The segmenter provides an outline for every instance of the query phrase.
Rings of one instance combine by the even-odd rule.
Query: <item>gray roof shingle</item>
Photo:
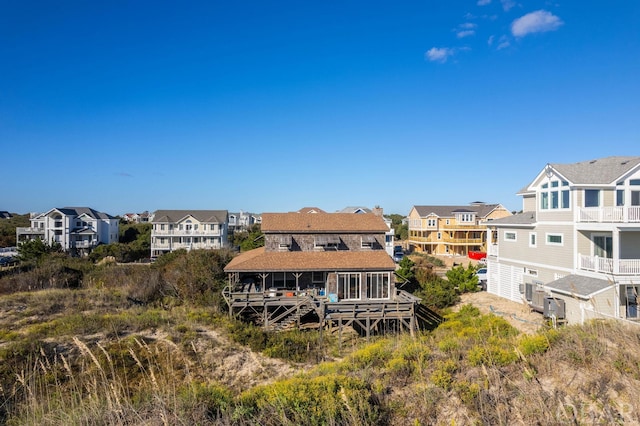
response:
[[[228,211],[226,210],[158,210],[154,212],[152,222],[159,223],[163,222],[166,223],[176,223],[188,216],[191,216],[200,222],[213,223],[227,223]]]
[[[571,295],[584,299],[588,299],[592,295],[615,284],[607,280],[577,275],[568,275],[545,285],[549,290]]]

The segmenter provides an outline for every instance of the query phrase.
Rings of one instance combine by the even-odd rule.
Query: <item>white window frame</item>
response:
[[[507,242],[516,242],[517,240],[517,233],[514,231],[505,231],[503,235],[503,240]],[[508,238],[507,236],[509,235],[513,235],[513,238]]]
[[[389,299],[390,291],[390,277],[388,272],[370,272],[366,274],[366,279],[367,297],[370,299],[375,299],[379,300],[384,299]],[[375,289],[377,294],[375,296],[370,294],[372,289]],[[376,282],[374,288],[372,285],[374,278]],[[382,295],[379,294],[381,289]],[[381,279],[382,283],[379,283]]]
[[[362,282],[360,273],[337,273],[338,294],[341,294],[341,300],[360,300],[361,298]],[[356,289],[355,294],[351,294],[351,287],[350,289],[351,278],[354,278],[356,281]],[[344,282],[345,278],[348,281]],[[342,289],[341,286],[345,286]]]
[[[545,241],[546,245],[557,246],[564,246],[564,234],[562,233],[546,233],[545,236]],[[559,236],[561,240],[560,242],[552,242],[550,241],[550,237],[556,237]]]
[[[529,235],[529,247],[534,248],[538,247],[537,246],[537,233],[535,232],[530,232]]]

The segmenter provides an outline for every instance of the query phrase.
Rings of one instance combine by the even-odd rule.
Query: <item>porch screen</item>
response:
[[[367,273],[367,298],[372,299],[385,299],[389,298],[389,273]]]
[[[338,295],[339,299],[360,299],[360,273],[339,273],[338,276]]]

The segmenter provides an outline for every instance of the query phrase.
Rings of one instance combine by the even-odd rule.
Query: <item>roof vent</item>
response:
[[[597,160],[593,160],[588,163],[593,164],[597,162]]]

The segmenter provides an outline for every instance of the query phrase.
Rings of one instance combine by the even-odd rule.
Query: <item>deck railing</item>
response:
[[[632,275],[640,275],[640,259],[618,259],[606,258],[595,256],[580,255],[580,269],[601,273],[616,275],[623,275],[627,276]]]
[[[640,206],[611,206],[609,207],[590,207],[580,208],[578,212],[578,222],[616,223],[636,223],[640,222]]]

